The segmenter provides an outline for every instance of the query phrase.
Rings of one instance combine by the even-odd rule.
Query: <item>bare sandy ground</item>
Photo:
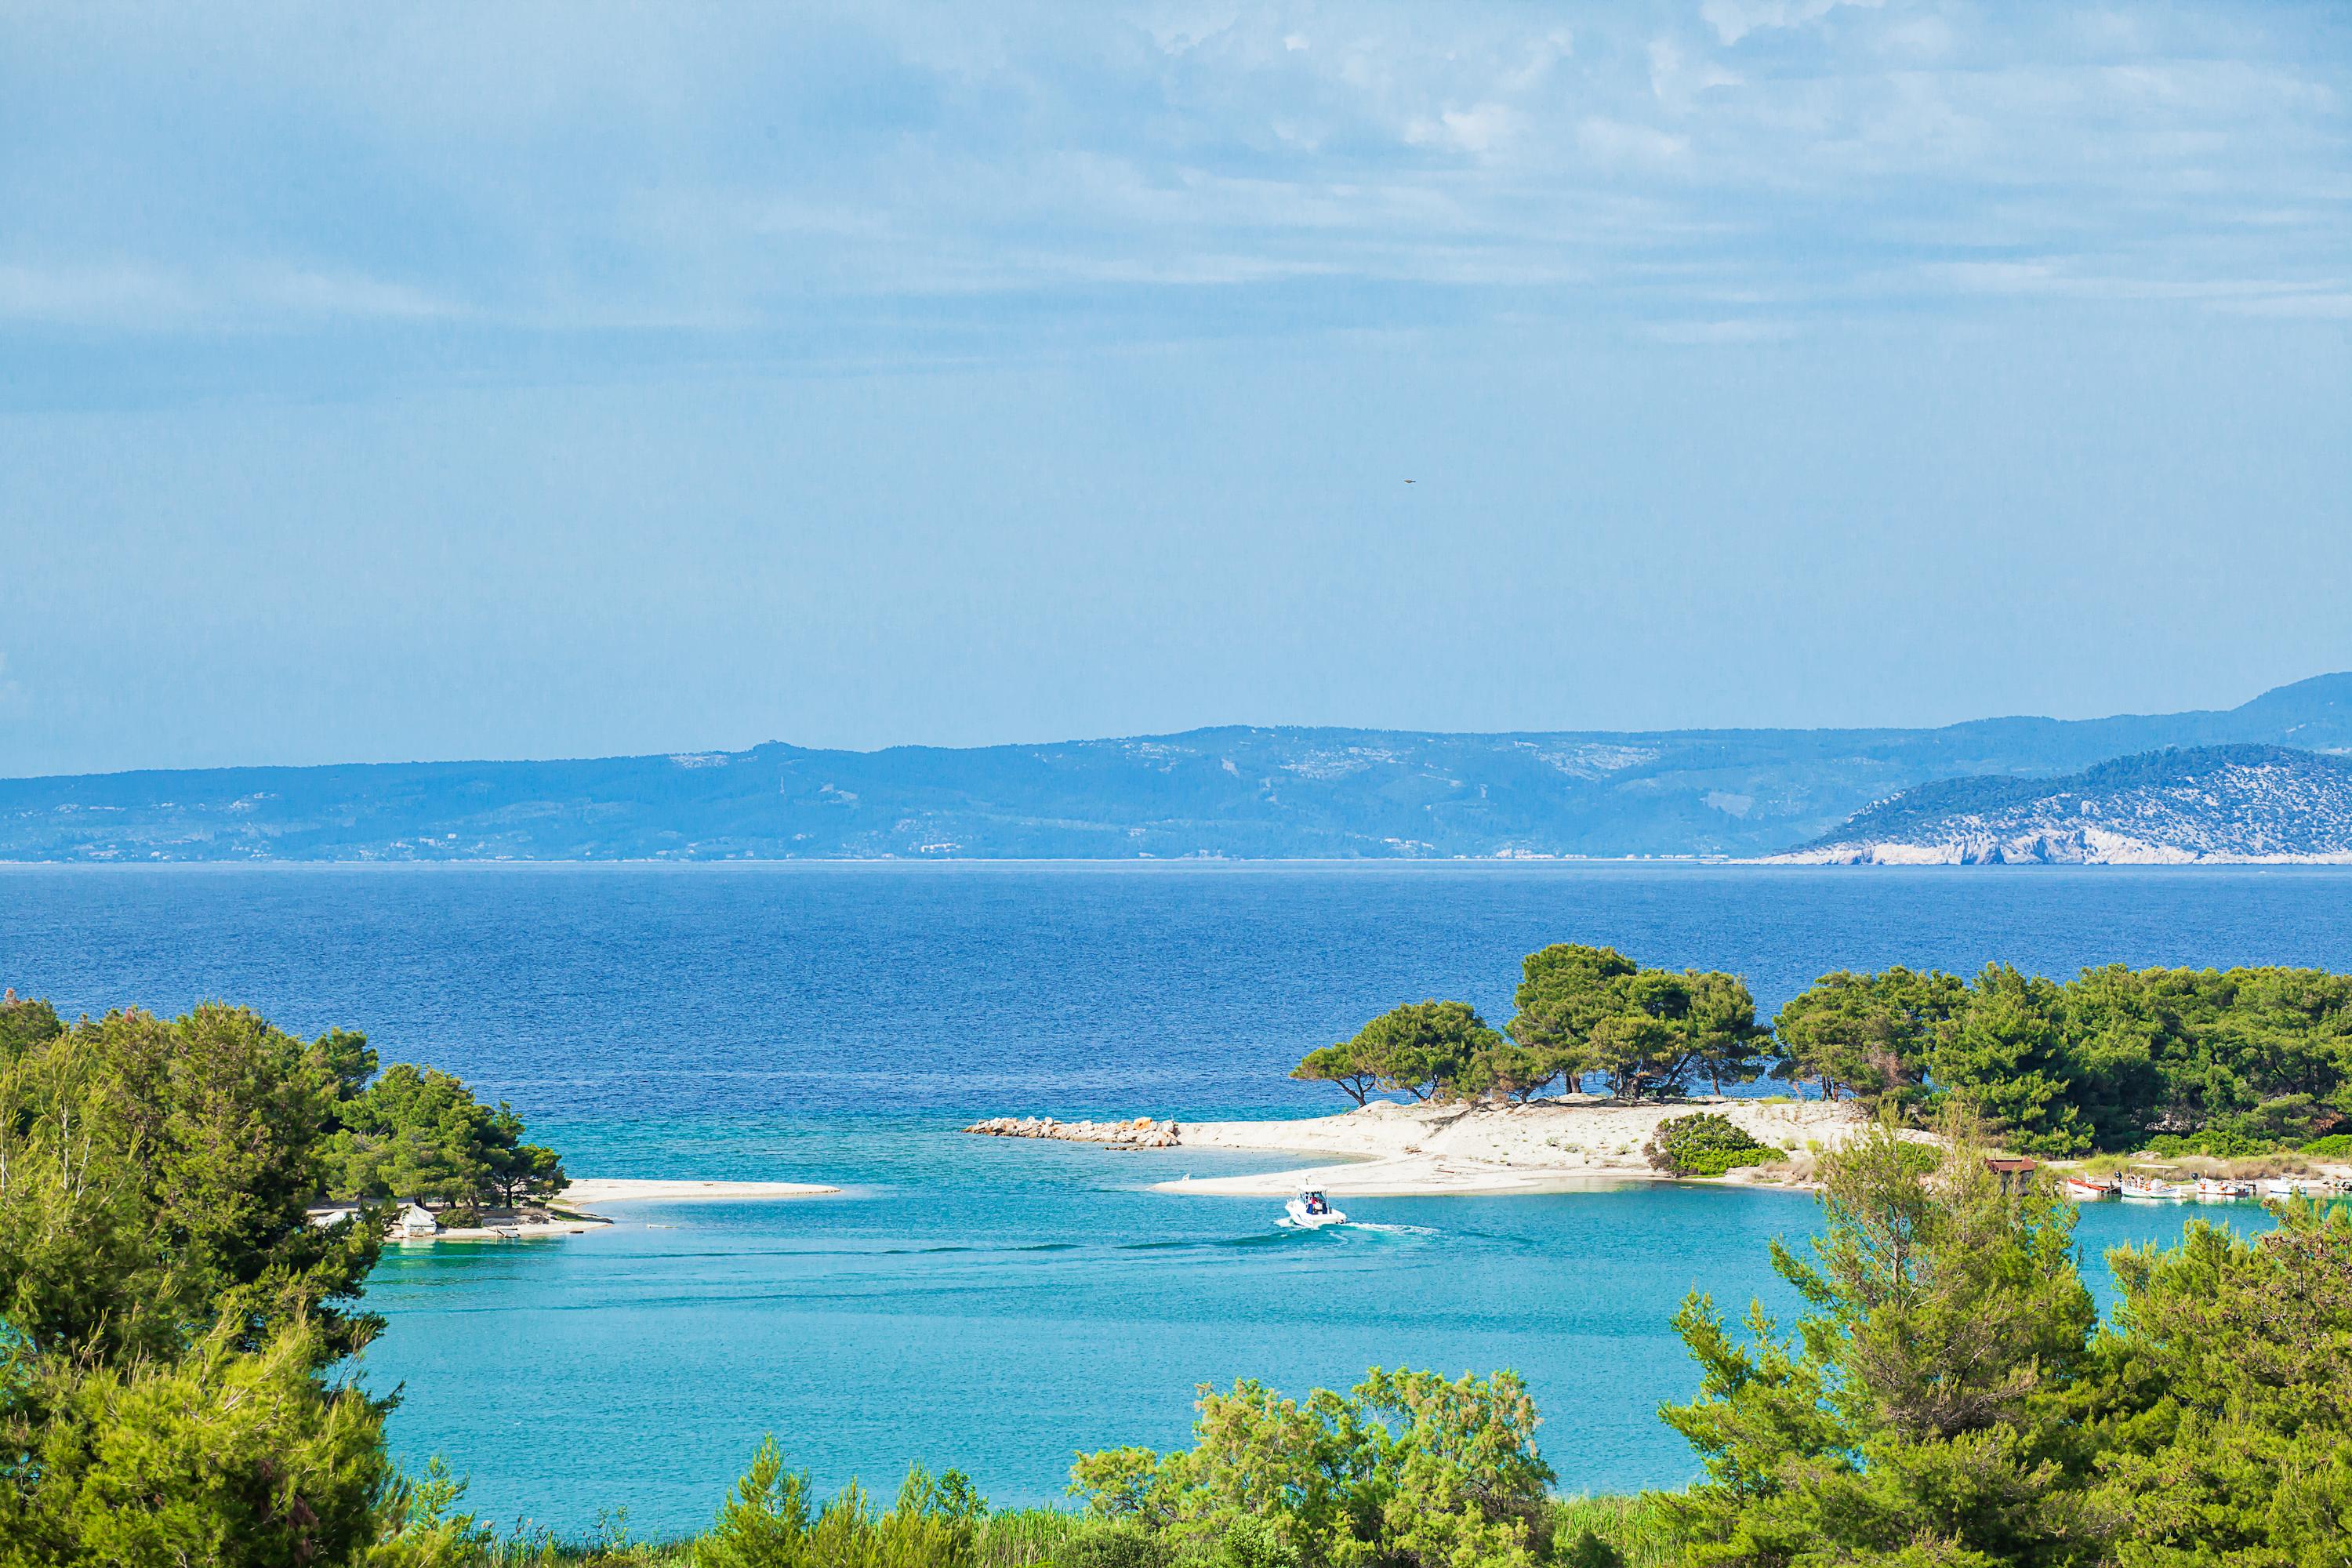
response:
[[[837,1194],[841,1189],[828,1185],[781,1182],[593,1178],[577,1178],[571,1182],[559,1199],[567,1205],[586,1205],[654,1200],[716,1199],[735,1201],[793,1199]]]
[[[1339,1115],[1311,1120],[1182,1123],[1181,1147],[1286,1152],[1322,1156],[1326,1163],[1253,1175],[1187,1178],[1156,1184],[1157,1191],[1208,1195],[1278,1196],[1312,1187],[1337,1194],[1400,1195],[1554,1192],[1665,1178],[1649,1166],[1643,1149],[1660,1120],[1702,1110],[1724,1115],[1759,1141],[1789,1152],[1798,1173],[1778,1165],[1735,1172],[1724,1180],[1769,1184],[1801,1172],[1806,1153],[1839,1147],[1869,1130],[1848,1104],[1727,1099],[1628,1106],[1582,1096],[1505,1107],[1427,1106],[1380,1102]]]

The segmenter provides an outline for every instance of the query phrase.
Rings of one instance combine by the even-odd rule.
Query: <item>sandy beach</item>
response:
[[[1724,1115],[1759,1141],[1788,1152],[1790,1163],[1732,1173],[1725,1181],[1780,1184],[1804,1174],[1809,1152],[1840,1147],[1870,1127],[1848,1104],[1727,1099],[1627,1106],[1591,1097],[1572,1097],[1513,1106],[1412,1105],[1380,1102],[1339,1115],[1307,1120],[1182,1123],[1180,1147],[1290,1152],[1324,1157],[1322,1163],[1276,1172],[1238,1176],[1196,1176],[1158,1184],[1154,1190],[1203,1195],[1277,1196],[1308,1187],[1352,1196],[1554,1192],[1665,1178],[1649,1165],[1643,1149],[1660,1120],[1703,1110]]]
[[[655,1179],[574,1178],[560,1196],[563,1205],[590,1206],[636,1201],[668,1201],[699,1199],[742,1201],[796,1199],[837,1194],[842,1189],[829,1185],[782,1182]]]

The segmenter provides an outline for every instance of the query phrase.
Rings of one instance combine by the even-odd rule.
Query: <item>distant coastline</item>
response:
[[[2074,721],[2003,717],[1928,729],[1575,731],[1463,733],[1307,727],[1219,727],[1167,734],[972,748],[901,747],[858,752],[772,742],[742,750],[541,762],[408,763],[163,771],[0,780],[0,860],[28,862],[311,862],[1161,861],[1176,859],[1418,861],[1760,858],[1814,842],[1861,813],[1917,786],[1958,778],[2052,779],[2159,749],[2248,745],[2352,752],[2352,673],[2281,687],[2231,710]]]

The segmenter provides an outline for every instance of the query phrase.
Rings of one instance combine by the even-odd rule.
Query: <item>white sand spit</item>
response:
[[[1157,1191],[1208,1195],[1273,1196],[1315,1187],[1341,1196],[1559,1192],[1661,1178],[1643,1152],[1659,1121],[1702,1110],[1724,1115],[1759,1140],[1796,1155],[1840,1147],[1871,1127],[1849,1104],[1707,1098],[1664,1104],[1622,1105],[1595,1097],[1573,1096],[1509,1106],[1423,1105],[1380,1102],[1339,1115],[1308,1120],[1181,1123],[1181,1147],[1286,1151],[1322,1155],[1336,1163],[1253,1175],[1194,1178],[1157,1184]],[[1735,1172],[1727,1181],[1772,1182],[1778,1166]]]

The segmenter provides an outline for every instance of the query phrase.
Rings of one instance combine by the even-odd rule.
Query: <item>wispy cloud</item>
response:
[[[330,15],[289,5],[219,18],[126,6],[20,5],[0,18],[0,78],[16,141],[0,182],[0,320],[137,332],[441,320],[536,329],[794,324],[835,317],[842,301],[1026,299],[1065,285],[1121,288],[1128,312],[1197,310],[1196,291],[1399,285],[1508,292],[1495,308],[1607,310],[1662,333],[1870,309],[1968,310],[2082,291],[2240,313],[2320,312],[2352,287],[2352,127],[2341,87],[2352,41],[2326,9],[2117,5],[2093,15],[1907,0],[1706,0],[1580,13],[1573,29],[1517,5],[1150,3],[1079,10],[1023,4],[940,11],[894,0],[745,12],[522,2],[488,12],[431,0],[387,11]]]

